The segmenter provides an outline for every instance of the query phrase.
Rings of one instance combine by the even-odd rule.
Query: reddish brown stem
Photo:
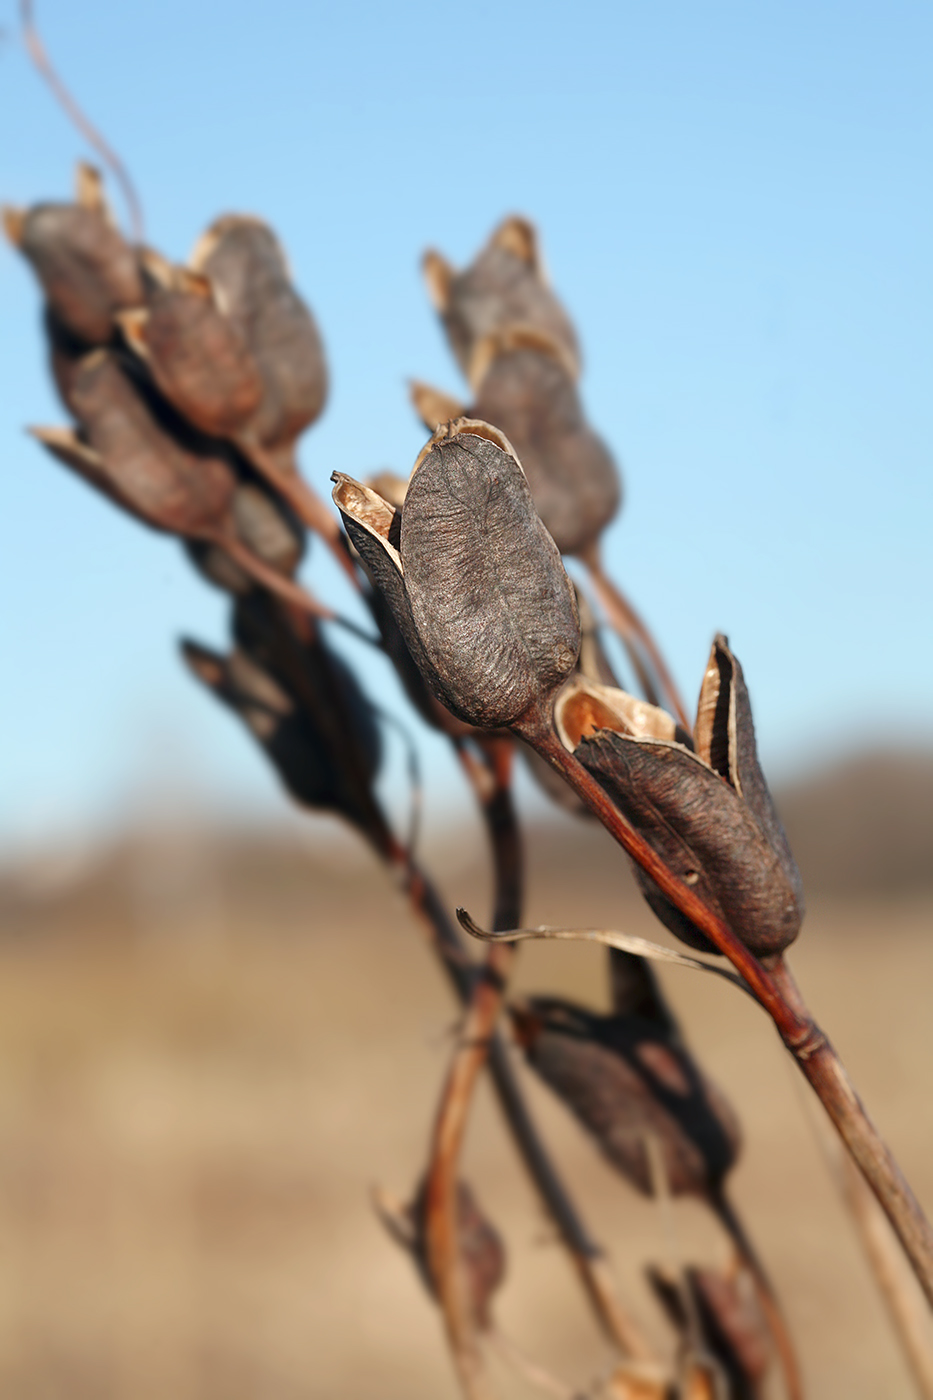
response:
[[[595,545],[582,558],[589,572],[595,590],[611,624],[626,645],[643,685],[646,679],[636,652],[631,644],[635,640],[642,646],[681,725],[688,733],[692,733],[692,727],[677,686],[650,631],[632,605],[604,571],[598,549]],[[646,697],[656,704],[650,693]]]
[[[892,1224],[929,1301],[933,1307],[933,1231],[894,1158],[861,1103],[835,1050],[809,1013],[783,960],[769,972],[705,903],[667,867],[644,839],[631,827],[590,773],[566,750],[553,729],[550,715],[545,709],[522,716],[514,728],[566,778],[620,844],[671,901],[735,967],[774,1022],[784,1042],[821,1101]]]
[[[123,163],[96,128],[91,123],[58,75],[51,62],[35,25],[32,0],[21,0],[20,10],[23,38],[28,52],[35,66],[72,122],[111,170],[120,186],[128,208],[133,239],[140,244],[144,238],[144,222],[141,206],[133,183]]]
[[[435,1125],[425,1192],[425,1241],[429,1271],[442,1308],[450,1344],[465,1394],[478,1400],[487,1394],[476,1323],[473,1315],[459,1251],[457,1212],[458,1164],[473,1092],[487,1057],[490,1039],[500,1010],[505,983],[515,955],[511,945],[493,945],[489,950],[481,977],[476,981],[457,1049],[445,1083]]]

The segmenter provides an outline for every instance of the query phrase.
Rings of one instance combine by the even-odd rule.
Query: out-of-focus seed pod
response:
[[[125,242],[112,221],[104,199],[99,174],[90,166],[78,165],[77,200],[74,204],[40,203],[26,210],[4,209],[3,220],[8,239],[28,258],[41,284],[48,303],[65,329],[89,346],[103,345],[112,337],[115,313],[141,304],[145,296],[135,250]]]
[[[411,381],[409,387],[410,400],[416,412],[426,428],[432,434],[445,423],[468,415],[465,406],[457,399],[420,381]]]
[[[258,368],[263,384],[262,402],[250,423],[250,434],[261,447],[282,457],[281,466],[292,470],[295,439],[321,414],[327,394],[327,373],[322,341],[310,311],[293,287],[285,254],[271,228],[258,218],[228,214],[215,221],[198,242],[190,259],[191,268],[209,279],[223,312],[241,333]]]
[[[80,434],[67,430],[35,430],[34,435],[59,458],[113,500],[152,527],[183,535],[209,534],[218,529],[229,515],[236,482],[230,466],[218,457],[194,455],[158,423],[143,395],[121,370],[112,352],[101,350],[86,356],[76,368],[69,389],[70,403],[81,425]]]
[[[371,792],[381,759],[380,736],[372,711],[351,671],[314,630],[303,642],[295,636],[278,602],[257,591],[236,604],[234,630],[238,648],[227,657],[190,641],[182,644],[183,657],[194,674],[222,701],[238,714],[268,754],[288,792],[303,805],[342,814],[382,851],[391,839]]]
[[[305,552],[305,536],[285,503],[275,498],[267,487],[256,482],[239,481],[233,495],[232,512],[236,535],[243,545],[264,563],[287,578],[293,578]],[[246,595],[254,586],[254,581],[221,547],[199,541],[187,541],[186,549],[199,571],[211,582],[225,591],[237,595]]]
[[[763,1400],[766,1377],[772,1361],[772,1341],[756,1295],[753,1281],[746,1271],[727,1272],[710,1268],[688,1268],[682,1280],[690,1290],[693,1310],[699,1322],[704,1343],[725,1372],[730,1400]],[[690,1327],[681,1282],[659,1269],[650,1266],[646,1271],[650,1284],[673,1325],[686,1339]]]
[[[506,219],[493,233],[488,243],[469,267],[457,273],[441,255],[430,250],[423,259],[423,269],[431,298],[442,320],[452,351],[468,377],[475,348],[485,337],[502,329],[520,327],[548,334],[563,347],[571,364],[579,366],[579,349],[572,324],[545,280],[536,230],[528,220],[515,216]]]
[[[161,393],[188,422],[203,432],[220,437],[236,437],[259,409],[263,393],[262,379],[242,332],[218,309],[209,280],[186,269],[173,269],[167,285],[160,278],[150,277],[146,307],[122,313],[118,319],[128,344],[144,361]]]
[[[734,1113],[719,1090],[703,1075],[672,1029],[653,1015],[599,1016],[571,1003],[549,998],[533,998],[510,1007],[515,1032],[529,1062],[593,1136],[603,1153],[638,1190],[650,1195],[654,1187],[646,1139],[651,1135],[659,1145],[671,1194],[714,1195],[737,1158],[741,1135]]]
[[[478,347],[484,367],[476,374],[477,394],[470,415],[496,425],[507,436],[521,462],[539,514],[562,554],[582,554],[593,545],[620,508],[621,490],[617,469],[606,447],[586,423],[576,386],[558,346],[541,336],[506,331],[489,338]]]
[[[459,1252],[465,1278],[473,1321],[479,1330],[487,1330],[491,1324],[490,1307],[492,1299],[504,1279],[506,1264],[505,1246],[499,1232],[482,1211],[472,1190],[464,1181],[458,1181],[456,1208]],[[411,1227],[407,1244],[416,1262],[425,1285],[433,1297],[436,1292],[429,1272],[426,1243],[425,1190],[423,1185],[404,1212]],[[396,1239],[400,1238],[400,1232],[392,1229]]]
[[[573,590],[555,546],[536,513],[521,467],[504,436],[485,424],[461,419],[436,433],[416,462],[401,512],[393,508],[375,492],[336,472],[334,496],[351,539],[392,609],[407,647],[432,692],[459,718],[484,729],[508,726],[532,710],[545,705],[576,664],[580,643],[579,624]]]
[[[775,957],[795,939],[803,918],[803,894],[799,875],[759,766],[750,707],[741,670],[724,637],[717,637],[701,690],[696,753],[688,745],[688,738],[664,712],[624,695],[589,694],[585,687],[568,687],[555,704],[555,722],[564,745],[576,755],[631,824],[673,870],[728,924],[737,937],[758,957]],[[703,951],[716,951],[700,931],[678,911],[638,867],[635,874],[649,904],[663,923],[683,941]]]

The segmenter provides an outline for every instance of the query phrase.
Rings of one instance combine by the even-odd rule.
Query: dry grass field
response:
[[[292,1400],[307,1396],[434,1400],[456,1394],[438,1319],[408,1261],[384,1235],[368,1199],[377,1182],[404,1195],[417,1178],[455,1025],[453,1004],[398,894],[362,856],[244,839],[192,847],[188,841],[122,849],[62,889],[7,879],[0,900],[0,1392],[6,1400]],[[778,1284],[801,1349],[811,1396],[826,1400],[894,1400],[914,1394],[806,1118],[804,1093],[767,1022],[753,1005],[717,980],[674,969],[664,979],[697,1053],[737,1104],[748,1136],[734,1191]],[[933,896],[815,894],[792,965],[927,1208],[933,1208]],[[498,1307],[502,1329],[561,1375],[582,1385],[610,1360],[483,1090],[470,1127],[466,1172],[510,1244],[509,1276]],[[608,1249],[623,1292],[652,1336],[665,1335],[639,1273],[642,1261],[667,1259],[670,1247],[655,1210],[614,1177],[563,1110],[532,1082],[531,1100],[589,1220]],[[530,873],[528,921],[604,923],[656,938],[659,932],[603,832],[559,826],[537,835]],[[522,951],[517,985],[604,1003],[603,961],[598,949],[533,945]],[[478,840],[442,862],[445,892],[482,917],[488,893]],[[725,1244],[694,1205],[676,1206],[677,1248],[688,1259],[722,1260]],[[530,1395],[523,1383],[497,1372],[503,1395]]]

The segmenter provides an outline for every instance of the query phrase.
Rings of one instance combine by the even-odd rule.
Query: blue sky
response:
[[[591,419],[621,460],[627,501],[605,544],[612,570],[657,630],[688,700],[694,698],[713,631],[726,630],[747,671],[766,767],[777,778],[867,741],[898,746],[933,742],[933,650],[930,637],[933,402],[933,94],[929,78],[933,12],[927,3],[600,4],[307,4],[137,0],[132,4],[38,0],[45,43],[77,95],[129,164],[145,205],[148,241],[181,259],[209,220],[228,210],[256,211],[275,224],[325,337],[334,385],[325,417],[303,440],[303,470],[323,490],[331,471],[408,470],[424,438],[404,395],[408,375],[462,390],[420,281],[419,254],[431,243],[465,263],[504,213],[522,211],[539,223],[551,277],[578,324],[586,360],[583,393]],[[36,292],[25,264],[0,248],[0,468],[4,479],[0,835],[5,841],[113,821],[160,776],[175,774],[227,812],[273,814],[281,805],[263,761],[179,668],[173,642],[182,632],[221,642],[225,603],[190,574],[177,546],[122,517],[40,453],[21,427],[63,420],[45,375]],[[17,204],[68,195],[75,158],[88,154],[20,50],[11,0],[0,55],[0,199]],[[457,784],[438,741],[425,737],[432,804],[440,811]],[[380,661],[353,651],[382,702],[404,710]],[[340,584],[317,550],[306,577],[335,598]]]

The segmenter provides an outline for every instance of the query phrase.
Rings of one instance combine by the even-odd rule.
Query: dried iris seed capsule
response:
[[[555,546],[536,513],[521,467],[503,435],[485,424],[462,419],[437,432],[418,458],[400,512],[372,490],[336,472],[334,496],[352,541],[391,608],[408,649],[433,694],[460,719],[484,729],[508,726],[546,704],[575,666],[581,637],[574,594]]]

